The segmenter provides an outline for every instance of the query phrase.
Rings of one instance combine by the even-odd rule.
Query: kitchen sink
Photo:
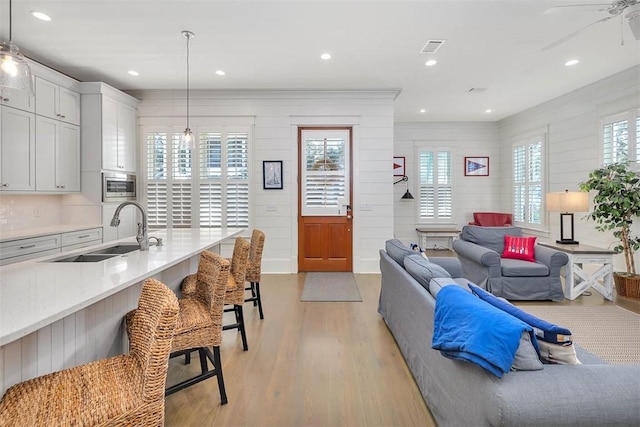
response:
[[[116,245],[76,255],[63,257],[51,260],[50,262],[98,262],[121,255],[141,249],[138,244],[119,244]]]
[[[97,262],[105,260],[114,257],[118,256],[118,254],[79,254],[81,255],[76,255],[68,257],[52,260],[52,262]]]
[[[104,248],[87,253],[87,255],[119,255],[128,253],[140,249],[140,246],[137,244],[120,244],[113,246]]]

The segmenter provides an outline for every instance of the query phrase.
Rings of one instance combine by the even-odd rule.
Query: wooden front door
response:
[[[337,272],[342,271],[352,271],[352,237],[351,160],[351,128],[299,128],[298,136],[299,148],[299,165],[298,270],[302,272],[323,271]]]

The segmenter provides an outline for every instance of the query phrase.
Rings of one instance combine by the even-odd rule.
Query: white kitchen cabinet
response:
[[[31,112],[35,112],[35,98],[32,94],[28,96],[26,91],[10,88],[3,88],[0,92],[0,104],[26,111]]]
[[[60,252],[60,233],[46,236],[13,240],[0,243],[0,265],[4,265],[8,264],[45,256]]]
[[[80,130],[78,126],[41,116],[36,116],[36,191],[59,192],[80,192]]]
[[[80,94],[58,85],[42,78],[36,76],[35,83],[35,90],[36,94],[35,99],[35,110],[36,114],[78,125],[80,124]]]
[[[89,246],[97,245],[103,242],[102,235],[102,228],[91,228],[93,229],[88,229],[70,232],[61,233],[61,246],[62,252],[73,250]]]
[[[0,123],[0,192],[19,191],[35,191],[35,114],[5,106],[1,106]]]
[[[108,203],[110,204],[103,204],[102,209],[103,235],[103,241],[106,242],[121,239],[128,237],[136,236],[138,227],[137,228],[138,220],[138,209],[133,206],[125,206],[121,211],[119,216],[120,220],[120,225],[117,227],[111,227],[110,224],[112,218],[119,204]]]
[[[100,82],[86,82],[81,85],[82,99],[82,160],[83,170],[99,172],[105,170],[137,174],[137,107],[140,101],[110,86]]]
[[[135,141],[136,123],[136,110],[124,104],[118,102],[108,97],[102,96],[102,150],[103,154],[102,161],[102,169],[118,170],[125,172],[136,172],[136,145]]]

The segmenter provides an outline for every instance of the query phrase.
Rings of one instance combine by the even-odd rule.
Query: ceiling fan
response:
[[[636,40],[640,40],[640,0],[618,0],[608,4],[582,4],[564,5],[558,6],[545,10],[544,14],[554,14],[576,10],[604,12],[606,16],[577,30],[542,48],[543,51],[551,49],[561,44],[574,37],[586,29],[599,24],[604,23],[617,16],[625,17]]]

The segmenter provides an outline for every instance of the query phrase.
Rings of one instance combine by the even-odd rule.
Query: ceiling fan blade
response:
[[[552,7],[544,11],[543,14],[547,15],[551,15],[558,14],[566,12],[572,12],[578,10],[588,12],[594,11],[595,12],[604,11],[608,9],[612,4],[599,3],[601,4],[583,4],[563,5]]]
[[[551,49],[571,39],[586,29],[598,24],[606,22],[615,16],[609,16],[604,18],[603,18],[585,26],[581,28],[576,31],[569,34],[542,48],[542,51],[546,51]]]

